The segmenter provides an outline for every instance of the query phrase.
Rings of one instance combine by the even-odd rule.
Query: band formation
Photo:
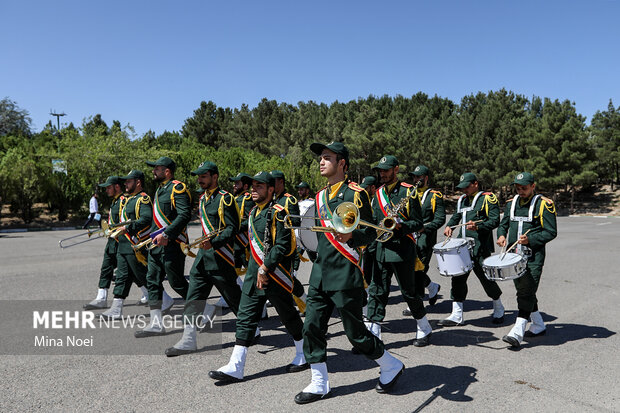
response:
[[[545,245],[557,236],[555,207],[551,200],[536,193],[534,177],[525,171],[514,178],[516,196],[507,202],[501,222],[499,201],[493,193],[483,191],[474,173],[463,173],[457,186],[463,193],[443,232],[445,240],[438,240],[437,234],[446,222],[443,195],[431,187],[431,170],[422,164],[409,173],[414,184],[398,180],[399,162],[395,156],[384,155],[374,167],[378,177],[368,176],[359,185],[348,178],[349,153],[344,143],[332,142],[328,144],[313,143],[309,149],[319,156],[320,173],[329,183],[312,198],[308,183],[297,184],[300,199],[285,192],[285,175],[280,171],[245,173],[229,178],[233,183],[233,194],[221,189],[217,164],[206,160],[192,172],[202,190],[197,208],[203,236],[190,242],[186,229],[191,217],[191,195],[185,183],[174,179],[176,163],[166,156],[148,164],[159,187],[153,197],[144,192],[145,174],[136,169],[123,176],[111,176],[101,185],[112,200],[107,224],[102,229],[107,239],[96,298],[83,307],[89,310],[106,309],[100,317],[121,318],[124,302],[133,283],[143,290],[142,304],[150,306],[150,325],[134,333],[137,339],[166,334],[161,319],[175,302],[162,285],[166,278],[172,290],[184,300],[184,331],[178,343],[164,351],[169,358],[197,351],[197,333],[213,315],[216,307],[206,302],[214,286],[221,293],[222,301],[236,316],[236,342],[228,364],[208,373],[213,380],[231,382],[243,380],[248,348],[260,338],[259,324],[269,302],[275,309],[294,343],[294,357],[285,370],[290,373],[311,369],[311,383],[293,398],[299,404],[314,402],[331,395],[326,362],[328,321],[335,307],[354,352],[376,361],[380,368],[376,392],[390,392],[405,368],[403,363],[385,350],[380,327],[385,317],[392,276],[396,278],[406,305],[402,315],[415,318],[416,330],[412,344],[418,348],[431,344],[432,328],[427,318],[423,299],[428,289],[428,305],[435,305],[441,287],[427,276],[432,255],[436,256],[439,273],[451,280],[452,313],[436,324],[447,327],[464,325],[469,273],[473,271],[494,306],[489,322],[500,324],[505,321],[499,282],[513,279],[519,311],[516,323],[502,339],[512,347],[519,347],[525,337],[537,337],[546,333],[536,295],[545,259]],[[305,253],[313,264],[307,294],[295,275]],[[187,280],[183,274],[187,255],[195,258]],[[115,272],[112,304],[108,307],[108,292]]]

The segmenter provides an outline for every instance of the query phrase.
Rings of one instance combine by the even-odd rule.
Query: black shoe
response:
[[[105,306],[101,306],[93,305],[89,303],[83,305],[83,310],[95,310],[106,309],[110,307],[106,304],[103,305]]]
[[[324,395],[304,392],[299,393],[295,396],[294,401],[298,404],[306,404],[314,402],[323,399],[327,398],[331,395],[331,391]]]
[[[519,342],[516,338],[506,335],[501,339],[505,342],[511,345],[511,347],[515,348],[519,348],[520,347],[520,343]]]
[[[412,313],[410,309],[408,308],[407,308],[403,310],[402,313],[403,316],[412,316]]]
[[[187,354],[193,353],[197,351],[198,350],[190,350],[178,349],[174,347],[172,347],[165,350],[165,355],[168,357],[174,357]]]
[[[430,337],[432,333],[430,333],[424,337],[420,339],[417,339],[417,338],[413,340],[413,345],[417,347],[424,347],[429,345],[430,343]]]
[[[382,384],[379,379],[376,386],[375,389],[378,393],[386,393],[395,385],[397,381],[404,371],[405,367],[404,368],[404,364],[402,368],[399,372],[391,381],[385,384]]]
[[[542,336],[546,334],[546,329],[538,333],[533,333],[530,331],[529,330],[524,333],[524,337],[528,337],[529,338]]]
[[[446,327],[460,326],[463,325],[463,321],[459,323],[449,319],[444,319],[439,321],[438,321],[437,325],[441,326]]]
[[[358,349],[359,348],[354,347],[351,349],[351,353],[355,355],[359,355],[363,353]]]
[[[504,322],[504,316],[502,316],[498,318],[494,317],[492,319],[492,323],[495,324],[503,324]]]
[[[310,367],[309,363],[305,363],[301,365],[298,365],[290,364],[285,367],[285,371],[288,373],[292,373],[299,372],[309,369]]]
[[[261,334],[259,334],[255,336],[254,337],[252,340],[252,345],[258,344],[260,342]]]
[[[229,375],[220,371],[210,371],[208,374],[210,378],[211,378],[217,381],[229,383],[239,382],[243,379],[239,379]]]
[[[439,297],[439,293],[441,289],[441,285],[438,286],[437,294],[434,297],[430,298],[429,296],[429,305],[434,305],[437,301]]]
[[[162,336],[166,334],[165,330],[160,332],[153,331],[149,331],[139,330],[134,332],[135,339],[136,338],[143,338],[157,336]]]

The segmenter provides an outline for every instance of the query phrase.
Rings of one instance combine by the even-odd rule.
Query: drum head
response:
[[[451,238],[444,245],[445,240],[434,245],[433,250],[436,251],[445,251],[454,249],[458,248],[467,244],[467,240],[466,240],[462,238]]]
[[[510,265],[516,264],[522,260],[522,255],[510,252],[505,254],[502,260],[502,254],[496,254],[489,257],[484,260],[483,264],[487,266],[498,267],[504,267]]]

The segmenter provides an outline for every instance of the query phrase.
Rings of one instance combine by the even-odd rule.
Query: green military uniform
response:
[[[245,192],[234,198],[239,210],[240,220],[239,231],[237,234],[234,246],[235,260],[235,268],[247,267],[248,261],[246,257],[246,253],[248,250],[248,218],[250,210],[255,206],[255,204],[249,192]]]
[[[423,288],[429,285],[431,281],[427,273],[429,268],[429,264],[433,253],[433,247],[437,242],[437,230],[443,226],[446,220],[445,208],[443,200],[443,196],[439,191],[433,190],[427,187],[418,188],[418,197],[421,207],[424,226],[424,230],[418,234],[416,242],[416,248],[418,256],[425,269],[416,271],[416,280],[422,281],[422,286],[417,288]]]
[[[390,210],[404,199],[408,199],[395,220],[400,221],[401,227],[387,242],[376,242],[376,248],[375,269],[369,289],[368,312],[367,316],[370,321],[377,322],[383,321],[389,295],[392,275],[395,275],[404,299],[411,310],[413,316],[417,319],[424,317],[426,313],[420,292],[416,290],[416,286],[414,269],[417,255],[413,235],[423,227],[420,205],[416,192],[411,197],[412,185],[398,181],[387,186],[383,185],[377,190],[373,200],[373,209],[375,221],[379,222],[386,217]]]
[[[132,195],[125,196],[120,211],[120,221],[132,220],[132,223],[126,225],[126,233],[119,235],[117,258],[118,265],[116,275],[114,294],[114,298],[126,298],[129,293],[132,281],[140,287],[146,285],[146,277],[147,269],[145,264],[139,262],[133,246],[148,238],[151,229],[152,213],[152,205],[150,197],[146,193],[143,192]],[[143,248],[139,253],[144,258],[146,252]]]
[[[165,227],[164,234],[169,238],[168,245],[156,247],[150,250],[148,260],[147,285],[149,293],[149,305],[151,309],[161,308],[162,299],[164,290],[163,281],[166,276],[170,285],[184,300],[187,295],[188,283],[184,275],[185,256],[181,249],[179,242],[187,242],[186,227],[191,217],[191,197],[185,184],[174,179],[160,184],[156,192],[151,230],[153,232]]]
[[[473,270],[483,287],[487,295],[494,300],[499,299],[502,292],[496,282],[487,279],[482,268],[483,260],[494,252],[493,230],[499,226],[500,211],[497,198],[492,192],[479,192],[470,197],[463,195],[459,198],[456,211],[447,224],[447,227],[471,221],[483,220],[477,224],[478,231],[466,230],[465,226],[457,228],[452,236],[461,238],[470,237],[474,239],[475,243],[472,254]],[[468,290],[467,285],[468,274],[451,277],[452,286],[451,297],[455,302],[462,302],[466,299]]]
[[[321,363],[326,361],[326,334],[329,319],[335,306],[341,317],[345,332],[352,345],[369,358],[375,360],[384,354],[384,343],[367,329],[362,318],[362,310],[364,291],[364,278],[360,268],[359,247],[370,244],[376,237],[375,229],[366,227],[352,231],[352,239],[348,241],[345,248],[335,240],[333,245],[328,238],[332,234],[318,233],[318,257],[313,266],[310,277],[305,320],[303,333],[305,358],[308,363]],[[339,183],[325,188],[317,194],[316,215],[328,219],[339,204],[346,201],[355,203],[358,207],[361,220],[372,222],[372,211],[368,195],[361,187],[347,179]]]
[[[100,273],[99,285],[98,288],[107,289],[110,287],[114,272],[114,270],[117,266],[117,262],[118,240],[112,238],[108,238],[105,249]],[[108,224],[112,225],[120,222],[120,213],[121,203],[124,202],[124,197],[120,195],[113,198],[112,203],[111,203],[108,221]]]
[[[557,237],[557,228],[555,207],[552,200],[539,195],[535,195],[529,199],[522,199],[517,195],[506,204],[504,216],[497,231],[497,235],[506,237],[507,245],[511,245],[517,241],[519,236],[530,230],[527,236],[530,243],[524,246],[518,244],[516,252],[523,253],[529,250],[530,255],[527,262],[527,269],[524,275],[514,280],[517,293],[517,300],[519,312],[518,317],[529,319],[530,313],[538,311],[536,294],[545,260],[545,244]]]
[[[268,205],[256,206],[251,212],[250,222],[251,254],[243,286],[236,327],[236,344],[247,347],[252,344],[264,305],[267,299],[273,304],[287,330],[292,336],[295,341],[302,340],[303,323],[297,310],[291,294],[293,287],[293,278],[291,274],[291,266],[295,251],[292,242],[292,230],[284,228],[284,218],[287,213],[281,205],[270,203]],[[256,287],[258,271],[260,266],[256,259],[262,260],[269,271],[270,279],[268,285],[261,290]],[[262,259],[257,255],[257,251],[261,251],[265,254]],[[264,250],[266,237],[270,246]],[[265,227],[269,225],[268,234]]]
[[[190,272],[189,288],[184,313],[186,317],[196,317],[202,314],[206,301],[214,285],[222,295],[234,314],[238,313],[239,302],[241,297],[241,290],[236,282],[237,276],[234,264],[234,254],[233,245],[239,226],[239,213],[232,194],[218,188],[213,190],[205,191],[199,199],[199,214],[204,235],[210,232],[222,229],[224,230],[211,240],[212,249],[199,249]],[[210,171],[217,171],[215,164],[206,161],[197,170],[192,171],[192,175],[200,175]]]

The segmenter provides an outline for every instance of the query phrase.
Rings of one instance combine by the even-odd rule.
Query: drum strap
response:
[[[537,200],[542,196],[538,194],[532,198],[527,218],[524,216],[515,216],[515,212],[516,206],[519,201],[519,195],[517,195],[513,198],[510,213],[510,220],[514,222],[518,222],[517,238],[518,240],[523,233],[523,222],[532,222],[533,220],[534,211]],[[517,243],[516,253],[522,253],[522,245]]]
[[[431,188],[428,188],[424,193],[421,199],[421,205],[423,205],[427,197],[431,190]]]
[[[482,194],[482,190],[475,195],[470,206],[466,207],[462,207],[462,201],[468,196],[465,194],[460,197],[457,204],[457,212],[462,214],[461,221],[462,226],[461,227],[461,238],[466,238],[466,228],[465,223],[468,222],[467,217],[467,213],[473,210],[479,198]]]

